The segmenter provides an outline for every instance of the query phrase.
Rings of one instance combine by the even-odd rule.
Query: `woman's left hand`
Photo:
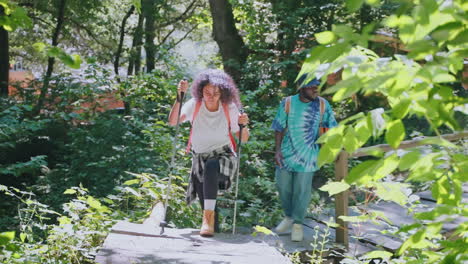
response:
[[[249,123],[249,119],[247,114],[245,113],[243,113],[239,115],[239,118],[238,123],[241,125],[245,126]]]

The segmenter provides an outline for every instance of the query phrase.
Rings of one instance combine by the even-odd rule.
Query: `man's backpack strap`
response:
[[[289,96],[285,98],[285,110],[286,114],[289,114],[290,110],[291,100],[291,96]]]
[[[320,101],[320,114],[319,131],[319,136],[320,136],[329,130],[329,128],[323,127],[322,123],[326,105],[325,100],[324,98],[320,97],[318,97]]]

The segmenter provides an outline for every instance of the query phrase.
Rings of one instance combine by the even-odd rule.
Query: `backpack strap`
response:
[[[291,106],[291,96],[287,96],[285,99],[285,109],[284,109],[286,113],[287,117],[286,115],[286,124],[284,132],[286,132],[286,131],[288,127],[289,114]]]
[[[320,105],[320,114],[319,131],[319,135],[321,135],[327,131],[329,130],[329,128],[323,127],[322,124],[324,114],[326,105],[325,103],[325,99],[321,97],[319,97]]]
[[[285,110],[286,114],[289,114],[290,110],[291,100],[291,96],[287,96],[289,97],[286,97],[285,106]]]
[[[192,143],[192,139],[193,125],[195,118],[197,115],[201,107],[202,101],[197,101],[195,107],[192,117],[191,124],[192,125],[191,128],[189,138],[186,149],[186,153],[189,153],[191,148]]]
[[[230,138],[231,148],[233,149],[233,153],[236,153],[236,143],[234,138],[231,132],[231,123],[228,106],[227,104],[222,104],[223,110],[224,113],[228,123],[228,134]],[[197,101],[193,114],[191,124],[192,124],[189,137],[188,143],[186,149],[186,153],[189,153],[191,148],[192,142],[193,125],[196,117],[197,116],[202,104],[202,101]]]
[[[230,139],[231,145],[231,147],[233,151],[233,153],[236,153],[236,143],[234,138],[231,132],[231,122],[230,118],[228,105],[223,103],[222,105],[223,107],[224,113],[228,123],[228,134]]]

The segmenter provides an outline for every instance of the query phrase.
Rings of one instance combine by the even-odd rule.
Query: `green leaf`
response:
[[[20,238],[22,243],[24,243],[26,239],[26,236],[28,236],[24,233],[20,233]]]
[[[385,137],[387,142],[389,143],[389,145],[395,149],[398,147],[405,136],[405,131],[404,126],[401,120],[398,119],[388,124],[386,135]]]
[[[35,43],[32,45],[35,50],[39,52],[43,52],[46,47],[46,44],[41,42],[37,42],[39,43]]]
[[[349,189],[350,187],[350,185],[343,181],[339,182],[332,182],[328,183],[320,188],[319,188],[321,191],[328,192],[330,196],[337,194]]]
[[[369,221],[371,217],[368,215],[360,215],[358,216],[340,216],[339,218],[344,221],[347,222],[356,223],[360,223],[364,222]]]
[[[456,80],[456,78],[452,75],[448,73],[440,73],[433,77],[432,81],[435,83],[444,83],[455,82]]]
[[[376,188],[375,191],[376,195],[380,198],[386,201],[392,201],[397,203],[403,206],[407,203],[408,199],[408,198],[404,191],[402,191],[410,185],[396,182],[384,182],[382,183],[373,183],[372,186]]]
[[[378,164],[375,167],[374,171],[371,172],[371,176],[373,177],[373,180],[377,180],[382,178],[390,174],[398,167],[399,161],[397,154],[393,154],[383,159],[385,160],[380,160]]]
[[[134,179],[132,180],[128,180],[123,183],[124,185],[128,185],[139,184],[140,182],[140,180],[138,179]]]
[[[455,206],[460,206],[463,191],[461,182],[459,180],[455,180],[449,181],[448,176],[443,176],[435,182],[432,186],[432,195],[436,200],[438,204],[445,204]]]
[[[340,148],[329,148],[331,147],[327,144],[325,144],[320,150],[317,161],[317,165],[319,168],[325,164],[330,163],[334,161],[341,150],[341,146]]]
[[[363,257],[365,259],[376,259],[380,258],[384,260],[389,260],[393,255],[393,253],[385,251],[377,250],[366,253]]]
[[[418,231],[405,241],[402,245],[397,251],[397,255],[402,255],[406,250],[410,248],[419,249],[423,249],[429,247],[435,247],[436,245],[425,239],[426,235],[426,229],[423,229]]]
[[[101,209],[102,206],[100,202],[94,198],[90,196],[88,196],[87,201],[88,205],[93,208],[97,209]]]
[[[318,144],[322,144],[327,143],[333,138],[337,137],[342,137],[344,132],[345,126],[340,124],[339,126],[332,128],[320,137],[316,142]],[[338,139],[334,139],[336,144]]]
[[[364,145],[371,136],[372,134],[372,129],[367,121],[367,118],[364,118],[362,119],[356,123],[355,128],[355,129],[359,143],[360,146]]]
[[[266,235],[270,235],[274,233],[269,229],[263,226],[257,225],[253,228],[255,229],[255,232],[262,233]]]
[[[346,5],[347,9],[351,12],[354,12],[361,8],[361,7],[364,2],[364,0],[346,0]]]
[[[366,3],[372,6],[379,6],[381,3],[381,1],[379,0],[366,0]]]
[[[331,31],[326,31],[319,33],[315,34],[315,36],[319,44],[326,45],[331,43],[335,41],[336,39],[336,35]]]
[[[72,189],[68,189],[63,193],[66,194],[75,194],[76,192],[76,190]]]
[[[338,102],[343,100],[358,92],[362,85],[360,78],[356,76],[352,77],[341,81],[332,88],[334,89],[338,89],[336,93],[334,94],[333,99],[334,102]],[[328,93],[332,91],[327,91],[327,93]]]
[[[420,223],[413,223],[415,224],[405,225],[401,226],[399,230],[398,229],[398,233],[405,233],[410,231],[411,230],[419,228],[422,226]]]
[[[128,192],[129,192],[138,197],[141,197],[141,194],[139,193],[134,189],[130,187],[125,187],[124,189]]]
[[[132,3],[135,7],[137,11],[137,12],[141,14],[141,0],[132,0]]]
[[[5,245],[9,243],[9,241],[13,240],[15,236],[15,231],[8,231],[10,232],[6,232],[0,233],[0,246],[1,246]]]
[[[398,104],[393,107],[392,108],[392,113],[394,118],[398,119],[402,119],[406,116],[409,111],[409,107],[412,101],[413,100],[407,99],[402,99]]]
[[[403,155],[400,160],[399,169],[400,171],[404,171],[409,169],[419,158],[421,154],[418,150],[413,150],[415,151],[408,152]]]
[[[48,49],[47,52],[46,52],[49,57],[58,57],[61,53],[61,49],[57,47],[52,47]]]
[[[360,145],[358,141],[357,136],[355,132],[353,127],[348,127],[346,131],[347,131],[343,139],[343,145],[346,151],[350,154],[351,154],[360,147]]]
[[[351,170],[349,174],[345,179],[346,183],[350,184],[358,182],[365,182],[371,179],[370,177],[370,173],[374,168],[375,165],[378,164],[378,160],[368,160],[359,164],[353,168]]]

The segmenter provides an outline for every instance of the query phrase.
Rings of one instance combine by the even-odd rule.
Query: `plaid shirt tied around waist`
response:
[[[192,151],[192,162],[191,173],[187,190],[186,197],[186,202],[190,205],[196,198],[196,193],[194,184],[193,180],[195,176],[201,184],[205,180],[203,179],[205,164],[208,159],[216,158],[219,159],[220,171],[220,177],[225,177],[229,178],[231,183],[233,182],[235,174],[237,171],[237,158],[235,152],[234,153],[229,145],[226,145],[222,147],[214,150],[210,152],[202,153],[196,153]]]

